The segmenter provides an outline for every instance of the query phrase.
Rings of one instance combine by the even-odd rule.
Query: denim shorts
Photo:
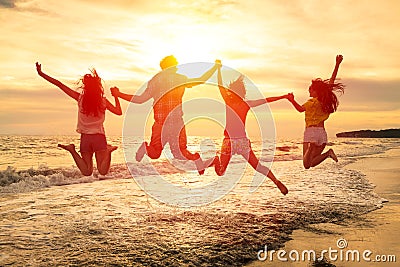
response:
[[[304,138],[303,142],[314,143],[318,145],[326,144],[327,142],[327,134],[324,127],[306,127],[305,131],[304,132]]]
[[[102,151],[107,149],[107,143],[106,138],[104,134],[81,134],[80,145],[80,152],[91,153]]]

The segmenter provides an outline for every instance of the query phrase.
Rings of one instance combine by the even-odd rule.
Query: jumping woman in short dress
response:
[[[93,154],[95,154],[98,172],[102,175],[106,175],[109,171],[111,159],[111,153],[118,148],[107,144],[103,123],[105,119],[105,111],[106,109],[117,115],[123,115],[118,97],[114,97],[115,101],[115,105],[112,104],[103,96],[104,92],[101,80],[94,68],[91,74],[85,74],[81,80],[82,84],[82,93],[73,90],[59,81],[42,72],[41,64],[36,63],[36,68],[39,76],[58,87],[71,98],[75,99],[78,103],[78,115],[77,132],[81,134],[80,143],[80,150],[81,156],[75,149],[75,144],[66,145],[58,144],[59,147],[70,152],[77,166],[83,175],[90,176],[93,172]]]
[[[342,93],[344,92],[344,85],[341,83],[335,83],[336,78],[339,67],[343,59],[343,55],[338,55],[336,58],[336,64],[330,80],[314,79],[309,87],[310,99],[302,105],[298,104],[295,100],[293,94],[289,94],[289,100],[298,112],[305,112],[305,121],[306,125],[304,134],[303,147],[303,164],[306,169],[317,166],[326,159],[330,158],[337,162],[339,161],[332,148],[324,153],[323,152],[327,142],[327,134],[324,125],[330,114],[336,111],[339,103],[335,92]]]

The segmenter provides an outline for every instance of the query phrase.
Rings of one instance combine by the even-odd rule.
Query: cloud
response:
[[[212,18],[217,19],[221,19],[228,15],[232,8],[238,7],[239,5],[237,1],[228,1],[224,0],[214,1],[202,0],[200,1],[191,1],[193,2],[185,1],[176,2],[172,5],[170,4],[171,11],[175,11],[186,16],[188,13],[194,16],[199,18],[199,20],[207,18],[208,19]]]
[[[16,0],[0,0],[0,9],[1,7],[10,8],[15,8],[16,6],[15,4]]]
[[[340,97],[339,111],[371,113],[381,111],[386,114],[391,114],[398,104],[400,83],[398,77],[400,51],[396,46],[400,37],[397,29],[400,19],[397,15],[400,4],[395,1],[372,2],[354,1],[293,1],[289,6],[278,0],[261,0],[243,1],[215,0],[185,1],[94,0],[64,1],[0,0],[2,29],[0,74],[0,112],[12,118],[12,114],[2,106],[7,106],[16,110],[43,108],[43,114],[34,113],[49,118],[53,105],[66,111],[75,107],[63,94],[38,77],[34,68],[34,61],[42,62],[44,70],[71,87],[91,67],[95,67],[105,82],[106,91],[109,98],[108,86],[117,86],[127,93],[134,93],[159,70],[158,64],[161,57],[174,53],[182,63],[220,58],[224,64],[247,75],[266,97],[282,94],[293,91],[300,103],[308,99],[308,87],[311,79],[318,77],[327,78],[331,75],[336,53],[343,53],[345,58],[338,75],[347,86],[345,94]],[[270,105],[273,111],[283,111],[289,104],[283,101]],[[195,95],[195,89],[186,95]]]
[[[6,8],[11,9],[18,12],[25,13],[29,12],[30,13],[34,13],[40,15],[50,15],[55,16],[58,14],[54,13],[50,13],[44,8],[40,7],[41,3],[37,1],[21,0],[0,0],[0,8]]]
[[[76,104],[74,105],[73,101],[68,99],[56,90],[23,90],[19,89],[7,90],[0,90],[0,133],[5,134],[13,133],[18,134],[44,134],[55,131],[59,134],[66,132],[73,133],[75,125],[76,111]]]
[[[61,90],[57,88],[47,89],[40,89],[38,90],[13,88],[11,89],[0,89],[0,112],[4,115],[8,116],[13,117],[13,112],[17,110],[32,110],[44,112],[50,112],[53,110],[61,111],[65,111],[71,109],[75,109],[76,105],[76,101],[69,97],[64,94]],[[45,88],[43,85],[41,88]]]
[[[399,109],[400,89],[400,80],[386,80],[378,81],[380,80],[352,79],[345,79],[341,81],[346,85],[344,96],[339,97],[340,105],[340,110],[349,111],[393,111]]]
[[[77,103],[73,100],[65,95],[62,91],[57,88],[52,89],[34,90],[12,89],[4,89],[0,90],[0,134],[75,134],[77,111]],[[105,124],[108,132],[112,134],[119,134],[122,128],[123,116],[119,117],[108,114],[106,117],[108,122]],[[126,110],[127,102],[123,101],[121,104],[124,111]]]

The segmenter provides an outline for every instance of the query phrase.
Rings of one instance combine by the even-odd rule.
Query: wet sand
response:
[[[339,258],[335,261],[329,260],[329,256],[324,258],[328,259],[325,264],[317,265],[309,261],[293,261],[288,258],[287,262],[280,262],[275,256],[274,261],[254,261],[246,266],[251,267],[274,266],[351,266],[399,266],[400,258],[400,243],[399,239],[400,225],[400,149],[396,148],[385,152],[386,153],[366,157],[348,165],[346,168],[359,170],[366,175],[368,180],[377,187],[373,190],[377,193],[384,199],[388,200],[382,208],[363,215],[336,223],[325,223],[309,225],[302,229],[293,231],[290,236],[292,240],[288,241],[282,249],[289,253],[290,251],[295,250],[301,252],[305,250],[313,250],[317,252],[331,248],[340,251],[337,245],[338,239],[345,239],[347,243],[347,247],[342,249],[346,256],[346,251],[351,250],[358,250],[361,254],[359,263],[356,256],[350,256],[348,261],[344,255],[342,262]],[[362,254],[365,250],[369,250],[373,253],[368,257],[371,261],[367,262],[362,259]],[[395,255],[397,262],[393,262],[392,255]],[[386,258],[385,262],[378,261]],[[375,256],[381,257],[376,260]]]

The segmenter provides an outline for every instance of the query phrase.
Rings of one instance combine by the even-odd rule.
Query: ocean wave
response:
[[[285,154],[276,155],[273,160],[276,161],[289,161],[302,160],[302,155],[300,154],[289,154],[285,153]]]
[[[189,209],[179,209],[161,204],[150,198],[132,182],[109,181],[103,184],[95,183],[89,186],[69,187],[64,190],[47,190],[37,194],[6,197],[2,199],[4,204],[2,215],[5,222],[0,228],[3,234],[4,254],[8,256],[1,259],[3,265],[13,265],[24,266],[28,262],[34,262],[38,265],[50,265],[137,266],[242,266],[248,261],[256,258],[257,252],[266,245],[271,249],[278,250],[288,241],[293,230],[306,227],[310,224],[319,223],[337,223],[376,209],[382,206],[382,199],[373,192],[373,188],[364,175],[356,171],[339,168],[334,164],[327,164],[322,168],[304,171],[301,162],[278,162],[274,167],[277,173],[286,174],[282,177],[292,192],[283,198],[276,188],[268,181],[254,193],[248,194],[248,185],[252,177],[247,176],[224,198],[207,206]],[[149,173],[151,167],[146,163],[130,163],[133,173]],[[55,175],[55,170],[41,170],[32,171],[31,175]],[[112,177],[116,177],[116,173],[124,177],[121,166],[112,165]],[[155,161],[170,172],[165,161]]]
[[[298,149],[298,146],[294,145],[288,146],[290,145],[286,145],[282,146],[278,146],[277,145],[276,150],[285,152],[289,152],[294,149]]]
[[[109,174],[105,176],[101,176],[95,170],[94,175],[86,177],[81,174],[77,167],[48,167],[47,162],[43,165],[35,164],[29,166],[39,166],[35,168],[27,167],[21,170],[17,170],[24,161],[33,161],[37,153],[43,159],[49,158],[64,161],[60,156],[61,151],[55,150],[42,150],[36,151],[36,154],[21,152],[20,158],[14,159],[11,154],[3,157],[3,161],[0,166],[4,166],[11,165],[4,170],[0,170],[0,193],[13,193],[26,192],[48,187],[80,183],[88,183],[97,181],[103,179],[122,179],[141,176],[161,175],[165,176],[188,172],[196,172],[193,162],[167,159],[152,160],[145,157],[142,163],[134,162],[125,163],[124,159],[114,162],[111,166]],[[328,144],[326,148],[333,147],[336,153],[340,159],[338,167],[341,167],[358,158],[374,154],[378,154],[400,145],[399,140],[387,139],[355,139],[347,140],[336,139]],[[257,141],[253,142],[256,155],[260,158],[260,162],[266,165],[274,161],[276,162],[295,161],[302,160],[302,148],[301,143],[296,140],[291,141],[279,142],[276,147],[275,153],[271,153],[271,147],[261,148],[261,142]],[[233,156],[229,164],[230,168],[237,168],[247,161],[242,157],[237,155]],[[214,155],[215,151],[211,148],[207,148],[202,155],[205,159]],[[48,147],[47,143],[44,147]],[[69,159],[68,155],[64,155]]]
[[[99,174],[96,169],[91,176],[83,176],[77,167],[50,168],[43,164],[37,168],[31,168],[23,170],[17,170],[17,168],[9,165],[6,170],[0,171],[0,193],[20,193],[32,191],[53,186],[60,186],[73,184],[88,183],[108,179],[126,179],[134,177],[143,177],[155,175],[172,175],[195,170],[193,162],[171,160],[173,161],[163,160],[157,160],[153,162],[135,163],[129,162],[126,164],[112,164],[109,173],[104,176]]]
[[[10,166],[5,170],[0,172],[0,193],[19,193],[28,192],[53,186],[59,186],[83,183],[88,183],[104,179],[116,179],[129,177],[129,174],[125,166],[117,165],[111,166],[110,175],[102,176],[96,173],[90,176],[83,176],[77,167],[62,168],[49,168],[43,165],[36,169],[32,168],[24,170],[18,170],[14,167]]]

